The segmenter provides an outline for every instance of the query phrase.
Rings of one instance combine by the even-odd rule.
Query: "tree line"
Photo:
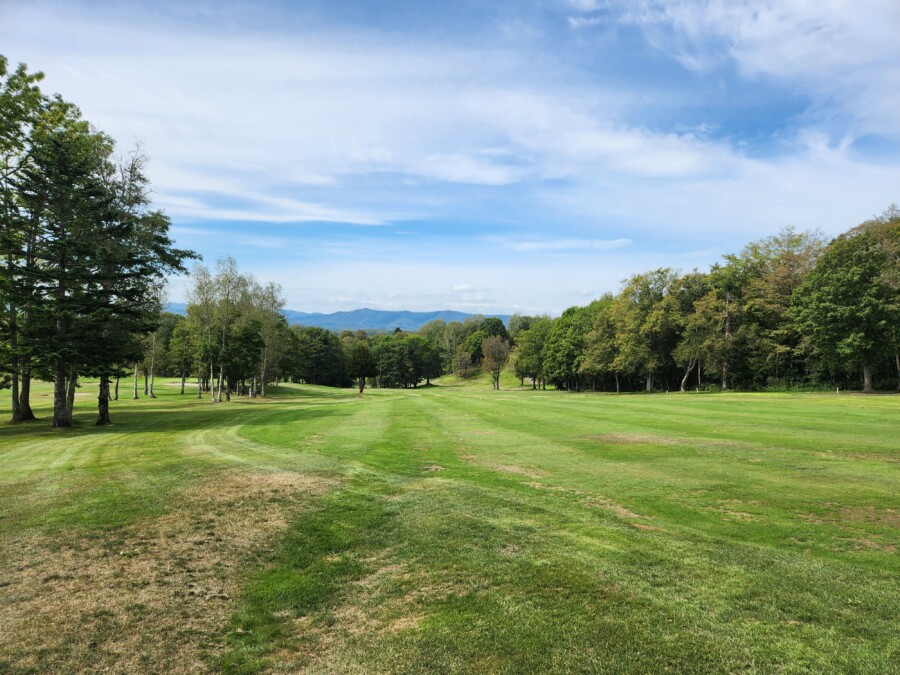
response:
[[[900,389],[900,352],[897,333],[900,310],[900,211],[892,206],[882,214],[846,232],[828,243],[818,232],[800,232],[786,227],[779,234],[750,243],[738,254],[726,255],[707,272],[680,273],[666,267],[627,278],[618,294],[607,294],[584,307],[569,307],[558,319],[520,317],[513,357],[516,374],[538,386],[550,382],[558,389],[647,390],[681,390],[703,388],[757,390],[838,387],[874,391],[877,386]]]
[[[819,232],[785,228],[776,235],[754,241],[705,271],[678,272],[668,267],[637,274],[624,281],[618,293],[608,293],[585,306],[570,307],[558,317],[513,315],[507,327],[499,318],[476,316],[461,322],[432,321],[416,331],[374,334],[285,325],[278,315],[279,302],[269,303],[270,321],[280,337],[267,360],[274,374],[287,381],[336,386],[413,387],[450,372],[464,378],[480,372],[489,373],[496,389],[504,366],[535,388],[565,390],[646,391],[816,389],[900,389],[900,349],[897,332],[900,321],[900,210],[893,207],[828,242]],[[228,344],[242,354],[252,353],[252,340],[242,345],[236,335],[253,314],[241,300],[229,311],[221,299],[207,306],[201,300],[206,273],[197,275],[186,325],[194,325],[195,352],[192,370],[201,381],[225,372],[227,382],[238,382],[229,367]],[[226,297],[233,283],[219,277],[211,286]],[[230,320],[236,337],[215,339]],[[203,306],[218,307],[218,319],[197,319],[212,316]],[[236,286],[254,288],[252,279]],[[260,370],[259,383],[268,379]]]
[[[504,366],[535,388],[565,390],[643,391],[817,389],[900,389],[900,349],[897,332],[900,324],[900,211],[892,206],[881,214],[828,241],[817,231],[799,232],[789,226],[777,234],[753,242],[704,271],[678,272],[668,267],[637,274],[624,281],[619,292],[606,294],[586,306],[569,307],[559,317],[514,315],[507,326],[497,318],[476,316],[461,322],[432,321],[415,332],[396,331],[392,334],[334,333],[318,328],[292,327],[282,373],[287,380],[337,386],[415,387],[448,372],[464,378],[481,371],[490,373],[495,389]]]

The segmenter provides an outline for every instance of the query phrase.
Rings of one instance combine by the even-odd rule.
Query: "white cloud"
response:
[[[444,45],[380,38],[364,34],[329,33],[292,39],[246,33],[219,36],[172,27],[150,29],[137,23],[117,23],[56,7],[57,21],[47,24],[48,6],[38,3],[13,9],[2,39],[10,55],[47,71],[46,87],[78,102],[90,120],[126,144],[138,136],[151,154],[151,177],[160,200],[183,209],[185,217],[199,217],[202,206],[177,203],[180,191],[206,189],[232,197],[234,182],[214,177],[224,172],[241,173],[242,190],[268,192],[274,183],[289,183],[299,196],[310,187],[333,187],[342,207],[299,199],[292,205],[259,203],[259,217],[279,222],[311,220],[378,223],[399,215],[348,208],[348,192],[337,192],[345,181],[361,175],[395,174],[441,182],[496,186],[577,173],[591,163],[638,176],[664,176],[708,172],[723,151],[691,136],[662,134],[629,125],[621,117],[626,105],[622,93],[557,85],[551,71],[537,79],[529,56],[489,47],[458,49]],[[240,219],[240,209],[209,207],[207,218]]]
[[[603,17],[593,17],[573,16],[568,18],[569,25],[574,29],[597,26],[604,22]]]
[[[625,4],[620,3],[623,19],[643,27],[649,40],[661,50],[672,55],[689,69],[705,72],[730,59],[734,61],[746,77],[772,78],[796,86],[820,105],[813,113],[826,119],[836,109],[854,120],[857,134],[876,133],[900,137],[900,56],[900,4],[895,0],[787,0],[776,2],[769,0],[630,0]]]
[[[220,208],[198,197],[188,197],[162,193],[155,200],[157,206],[164,208],[169,215],[176,219],[232,221],[261,221],[273,223],[327,222],[363,225],[381,225],[385,223],[383,219],[373,215],[327,207],[317,204],[292,199],[274,198],[265,195],[234,191],[224,191],[218,194],[229,196],[229,198],[242,197],[249,203],[242,208]]]

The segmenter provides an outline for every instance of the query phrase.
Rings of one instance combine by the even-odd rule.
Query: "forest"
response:
[[[637,391],[859,389],[865,391],[900,389],[900,212],[895,205],[828,242],[819,232],[791,229],[750,243],[705,271],[662,268],[630,276],[618,292],[566,310],[558,317],[513,315],[508,326],[496,318],[478,317],[461,322],[434,321],[413,332],[336,334],[316,327],[288,326],[280,287],[241,273],[233,259],[220,259],[212,271],[197,262],[198,254],[174,246],[167,214],[153,208],[143,149],[118,154],[113,139],[90,125],[74,104],[39,91],[41,76],[20,65],[14,69],[0,56],[0,305],[0,385],[11,390],[12,420],[32,420],[31,385],[35,379],[54,383],[53,427],[69,427],[79,379],[99,379],[97,425],[110,422],[109,402],[122,396],[121,380],[131,378],[129,396],[153,396],[156,375],[179,376],[182,391],[222,403],[234,396],[265,397],[268,384],[285,381],[341,387],[409,388],[452,372],[462,378],[488,372],[496,389],[502,368],[511,369],[525,386],[570,391]],[[167,277],[190,272],[190,295],[185,317],[162,311]]]

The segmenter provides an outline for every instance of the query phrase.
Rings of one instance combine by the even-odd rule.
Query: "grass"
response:
[[[598,395],[532,391],[505,380],[505,390],[492,393],[486,380],[446,380],[420,390],[351,392],[304,386],[279,387],[269,400],[213,405],[163,385],[160,398],[113,403],[113,427],[93,428],[93,386],[78,403],[74,430],[49,430],[49,389],[37,390],[39,423],[0,426],[0,634],[0,671],[97,670],[384,672],[724,672],[896,672],[900,656],[900,562],[900,397],[823,394]]]

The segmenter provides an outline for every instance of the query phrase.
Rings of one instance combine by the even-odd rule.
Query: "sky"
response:
[[[206,266],[227,255],[260,281],[280,283],[289,309],[326,312],[358,308],[554,314],[613,290],[629,275],[663,266],[690,272],[788,225],[837,235],[900,200],[900,3],[894,0],[355,0],[303,2],[0,0],[0,54],[46,74],[43,88],[79,105],[87,119],[116,139],[122,153],[139,143],[148,157],[154,204],[171,215],[176,243],[202,254]],[[170,301],[184,301],[188,282],[183,278],[170,282]]]

